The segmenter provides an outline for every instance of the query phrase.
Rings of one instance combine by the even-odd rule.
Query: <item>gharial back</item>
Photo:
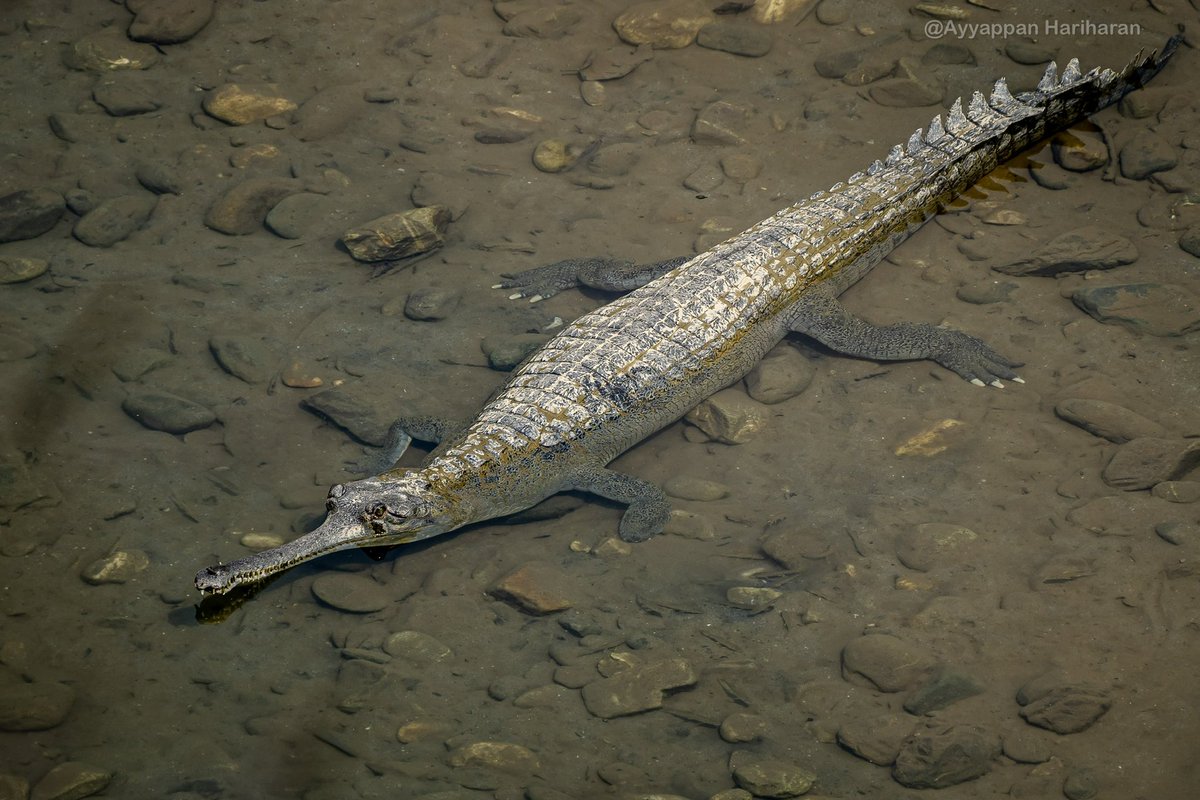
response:
[[[646,436],[684,414],[699,401],[741,377],[787,333],[803,294],[821,284],[836,295],[855,282],[942,206],[1005,161],[1054,132],[1111,103],[1153,76],[1180,43],[1177,35],[1158,56],[1137,57],[1120,73],[1098,67],[1083,75],[1073,59],[1060,76],[1052,63],[1036,90],[1012,96],[1001,78],[987,99],[977,91],[964,109],[957,100],[943,123],[940,115],[864,172],[785,209],[614,302],[576,319],[519,368],[501,393],[484,408],[464,439],[446,451],[446,457],[476,462],[512,449],[554,448],[576,439],[573,448],[601,465]]]

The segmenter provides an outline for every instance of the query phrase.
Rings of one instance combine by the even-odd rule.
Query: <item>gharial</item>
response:
[[[902,145],[849,179],[781,211],[702,254],[643,267],[612,259],[570,260],[522,272],[497,285],[534,300],[577,285],[632,292],[575,320],[517,367],[508,382],[466,427],[424,418],[398,421],[406,435],[438,444],[418,469],[396,468],[330,488],[326,519],[317,529],[279,547],[200,570],[194,582],[203,593],[224,593],[335,550],[412,542],[525,509],[558,492],[580,489],[627,505],[618,529],[623,540],[639,541],[661,531],[671,512],[664,491],[647,481],[605,468],[619,454],[683,415],[704,398],[740,379],[789,332],[799,332],[845,354],[879,360],[931,359],[980,386],[1018,378],[1011,362],[974,337],[952,329],[909,323],[877,327],[851,315],[835,299],[948,202],[1017,153],[1143,85],[1163,67],[1182,39],[1175,35],[1158,54],[1139,55],[1119,73],[1097,67],[1084,74],[1073,59],[1060,74],[1051,62],[1036,89],[1013,96],[1001,78],[987,97],[976,91],[964,109],[961,100]]]

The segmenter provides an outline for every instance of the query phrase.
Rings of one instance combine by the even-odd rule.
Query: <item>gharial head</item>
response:
[[[196,574],[195,585],[203,594],[222,594],[243,585],[255,583],[298,564],[329,553],[352,548],[394,545],[420,540],[453,530],[469,522],[462,507],[440,492],[418,471],[405,474],[393,473],[333,486],[328,494],[326,519],[317,529],[279,547],[229,562],[207,567]]]

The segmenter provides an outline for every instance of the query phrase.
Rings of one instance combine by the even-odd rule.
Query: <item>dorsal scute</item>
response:
[[[886,166],[893,167],[897,165],[904,157],[903,148],[899,145],[895,145],[889,153],[885,161]]]
[[[928,148],[923,139],[923,130],[918,128],[910,137],[907,143],[906,152],[911,156],[917,155]]]
[[[867,174],[871,176],[876,176],[885,171],[885,166],[881,160],[877,159],[867,167]]]
[[[940,114],[933,117],[926,130],[925,138],[926,144],[935,145],[946,136]]]
[[[1043,94],[1047,94],[1051,92],[1058,86],[1057,71],[1057,65],[1055,61],[1051,61],[1048,65],[1043,75],[1036,88],[1036,91]]]
[[[1072,58],[1062,73],[1059,85],[1064,87],[1072,85],[1080,81],[1083,77],[1081,71],[1079,62],[1077,58]]]
[[[973,127],[963,112],[961,97],[955,100],[947,114],[946,129],[950,134],[960,138],[970,133]]]

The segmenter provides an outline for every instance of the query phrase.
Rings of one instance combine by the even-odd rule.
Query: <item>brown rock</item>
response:
[[[155,65],[161,57],[151,45],[130,41],[117,26],[111,26],[86,36],[73,44],[63,59],[69,68],[83,71],[104,72],[119,70],[145,70]]]
[[[1062,734],[1070,734],[1086,730],[1110,709],[1111,703],[1106,694],[1098,690],[1081,686],[1058,685],[1020,709],[1020,714],[1028,723]]]
[[[39,731],[54,728],[65,720],[74,702],[75,694],[71,687],[58,683],[19,683],[0,688],[0,731]]]
[[[685,420],[699,428],[712,439],[728,444],[742,444],[756,437],[767,423],[767,411],[763,405],[753,400],[738,389],[726,389],[712,396],[687,413]]]
[[[870,762],[880,766],[889,766],[896,760],[902,744],[912,731],[916,721],[910,716],[899,714],[884,714],[884,715],[865,717],[854,716],[839,727],[837,735],[838,742],[849,751]]]
[[[935,724],[912,734],[902,745],[893,769],[893,778],[899,783],[910,788],[942,788],[958,784],[986,774],[1001,751],[999,737],[973,725],[951,726]]]
[[[543,562],[529,562],[503,578],[491,591],[495,595],[513,602],[525,611],[535,614],[546,614],[570,608],[574,605],[574,593],[571,579],[557,568]]]
[[[695,684],[697,677],[690,664],[682,658],[669,658],[628,668],[608,677],[588,683],[581,691],[586,708],[595,716],[606,719],[633,714],[661,707],[665,691]]]
[[[225,84],[208,92],[202,102],[203,109],[210,115],[231,125],[243,125],[297,109],[296,103],[280,95],[278,88],[272,85],[255,85]]]
[[[34,787],[29,800],[79,800],[101,792],[107,787],[112,778],[112,773],[78,762],[66,762],[51,769]]]
[[[367,262],[394,260],[429,251],[441,246],[445,240],[445,231],[451,219],[451,213],[447,207],[435,205],[409,211],[390,214],[375,219],[359,227],[348,230],[342,236],[341,241],[356,260]]]
[[[535,754],[526,747],[514,743],[494,741],[479,741],[458,747],[451,751],[448,757],[449,764],[454,767],[484,767],[517,774],[529,774],[539,769],[539,762]]]
[[[1132,263],[1137,260],[1139,254],[1133,242],[1111,230],[1093,226],[1085,226],[1057,236],[1034,250],[1031,254],[1008,263],[996,266],[997,271],[1012,275],[1038,275],[1047,276],[1065,273],[1092,270],[1104,270]]]

